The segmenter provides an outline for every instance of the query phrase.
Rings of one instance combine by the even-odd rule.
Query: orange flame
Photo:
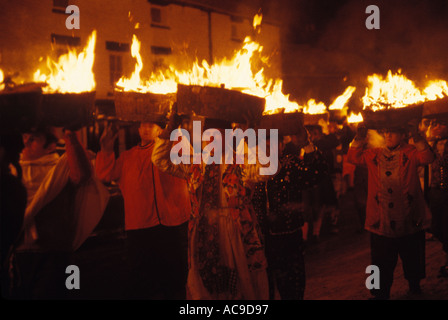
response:
[[[275,110],[285,109],[288,112],[299,110],[299,105],[295,102],[289,100],[289,95],[284,95],[282,92],[283,81],[279,79],[266,79],[263,73],[265,69],[261,68],[254,73],[252,60],[256,53],[265,64],[268,58],[261,56],[263,48],[260,44],[254,41],[250,37],[246,37],[243,43],[243,47],[230,59],[225,58],[211,65],[204,59],[200,64],[197,60],[189,70],[183,71],[171,65],[168,70],[156,72],[151,74],[148,80],[142,80],[140,77],[140,72],[144,66],[139,52],[140,48],[140,42],[134,34],[132,44],[132,56],[137,59],[135,70],[130,78],[122,77],[116,84],[118,90],[127,91],[161,93],[175,93],[177,90],[177,84],[209,86],[214,87],[224,87],[228,89],[237,90],[247,94],[258,96],[266,99],[266,107],[265,112],[269,113]],[[257,14],[254,19],[253,24],[255,29],[261,24],[262,16]]]
[[[329,106],[329,110],[342,110],[345,106],[346,108],[346,104],[356,89],[355,87],[350,86],[348,87],[347,87],[343,94],[336,98],[333,103]]]
[[[47,66],[50,71],[50,74],[44,74],[39,68],[34,74],[34,81],[47,83],[47,86],[43,88],[43,92],[50,93],[58,92],[61,93],[78,93],[92,91],[95,89],[95,81],[92,69],[95,57],[95,53],[96,31],[94,30],[89,38],[87,46],[78,55],[74,49],[59,57],[58,62],[53,61],[50,57],[47,57]]]
[[[349,116],[347,118],[347,122],[350,123],[356,123],[363,122],[363,118],[361,113],[356,114],[352,112],[351,112]]]
[[[242,48],[236,52],[231,59],[224,58],[211,65],[204,59],[200,64],[197,60],[189,70],[180,70],[172,64],[168,70],[152,73],[148,80],[141,80],[140,73],[144,65],[140,54],[140,42],[134,34],[132,42],[132,55],[136,60],[135,70],[130,78],[122,77],[116,84],[117,90],[140,92],[148,92],[164,94],[177,92],[177,84],[217,87],[223,86],[227,89],[236,90],[265,99],[266,103],[264,113],[269,114],[281,112],[293,112],[302,110],[307,113],[317,114],[326,112],[327,108],[323,102],[317,103],[314,99],[310,99],[306,106],[301,106],[296,102],[290,100],[289,95],[285,95],[282,91],[283,81],[279,79],[269,79],[265,76],[263,67],[254,71],[253,59],[258,58],[262,63],[267,64],[268,59],[262,55],[263,47],[248,36],[244,40]],[[335,108],[343,108],[355,89],[354,87],[348,87],[342,96],[338,97],[331,106]],[[262,15],[257,13],[253,20],[253,25],[255,29],[261,25]]]
[[[421,91],[415,86],[414,82],[402,75],[400,69],[397,74],[392,74],[390,69],[385,80],[380,76],[375,74],[368,77],[368,82],[370,82],[370,87],[366,88],[366,92],[363,98],[364,109],[369,108],[375,111],[382,109],[393,108],[402,108],[406,106],[440,98],[444,95],[448,95],[448,87],[446,81],[441,80],[431,81],[429,82],[427,87]]]
[[[0,91],[3,90],[4,90],[5,85],[3,84],[4,78],[4,74],[1,68],[0,70]]]

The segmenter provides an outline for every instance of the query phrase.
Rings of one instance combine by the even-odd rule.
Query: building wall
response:
[[[66,50],[65,46],[51,44],[51,34],[80,37],[79,51],[85,46],[92,31],[97,30],[96,54],[94,68],[96,82],[97,99],[112,98],[113,92],[110,76],[111,63],[116,64],[116,59],[120,59],[121,72],[129,76],[133,70],[135,61],[131,56],[130,51],[115,51],[106,49],[106,41],[130,46],[134,32],[141,42],[141,53],[144,65],[142,76],[151,72],[158,66],[173,64],[179,67],[197,59],[216,60],[232,56],[235,50],[241,49],[245,35],[252,35],[252,18],[236,18],[224,13],[207,8],[191,7],[187,5],[175,4],[160,6],[144,0],[124,0],[104,1],[70,0],[69,4],[76,4],[80,10],[80,29],[66,30],[65,21],[69,15],[59,12],[55,12],[52,0],[20,0],[16,1],[3,1],[0,5],[0,68],[9,73],[20,72],[15,78],[28,82],[32,80],[33,73],[44,63],[47,55],[57,56],[56,52]],[[272,55],[273,73],[281,77],[280,40],[280,27],[263,23],[261,34],[257,36],[267,55]],[[154,23],[151,18],[151,8],[161,9],[162,23]],[[165,47],[171,50],[171,54],[164,54]],[[111,54],[122,58],[110,58]]]

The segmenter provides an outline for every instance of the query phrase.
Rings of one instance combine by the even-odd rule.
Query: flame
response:
[[[168,70],[160,70],[151,74],[147,80],[141,79],[140,74],[144,64],[140,55],[140,42],[134,34],[132,42],[131,54],[136,60],[135,70],[130,78],[122,77],[116,84],[118,90],[140,92],[148,92],[164,94],[177,92],[177,84],[217,87],[223,87],[259,97],[264,98],[266,102],[264,113],[269,114],[281,112],[294,112],[302,110],[306,113],[319,114],[328,112],[325,104],[321,102],[317,103],[314,99],[310,99],[305,106],[300,106],[296,101],[291,101],[289,95],[283,93],[283,79],[270,79],[265,76],[263,66],[256,70],[253,63],[255,59],[263,65],[267,65],[268,58],[263,55],[263,47],[249,36],[245,38],[242,48],[234,53],[233,57],[217,60],[211,66],[205,59],[201,62],[196,60],[188,70],[180,70],[173,65],[169,66]],[[348,87],[342,96],[338,97],[331,106],[335,108],[342,108],[351,96],[355,89],[354,87]],[[255,29],[262,23],[262,14],[257,14],[254,18],[253,25]]]
[[[309,99],[311,100],[308,100],[307,105],[303,107],[303,112],[306,114],[323,114],[327,112],[327,108],[325,104],[323,102],[315,103],[317,102],[313,99]]]
[[[265,112],[269,113],[283,109],[287,112],[292,112],[301,109],[297,103],[289,100],[289,96],[282,93],[283,80],[279,79],[267,79],[264,75],[264,68],[253,70],[253,58],[259,58],[265,65],[268,59],[262,55],[263,47],[249,37],[245,38],[242,48],[236,52],[231,59],[224,58],[211,65],[205,60],[201,62],[197,61],[187,70],[181,70],[172,65],[166,70],[153,72],[146,81],[140,78],[140,74],[143,64],[140,54],[140,42],[134,34],[132,42],[132,55],[136,60],[135,70],[130,78],[122,77],[116,84],[117,90],[141,92],[148,92],[164,94],[177,92],[177,84],[223,87],[266,99],[266,107]],[[262,14],[258,14],[254,18],[253,25],[255,29],[262,23]]]
[[[341,95],[335,99],[333,103],[329,106],[329,110],[342,110],[346,105],[346,104],[356,89],[356,88],[352,86],[348,86],[342,95]]]
[[[262,20],[262,14],[256,14],[254,17],[253,22],[253,27],[255,31],[259,25],[260,27]]]
[[[350,123],[356,123],[363,122],[363,118],[361,113],[356,114],[352,112],[351,112],[349,116],[347,118],[347,122]]]
[[[430,81],[427,86],[423,91],[428,101],[429,100],[434,100],[448,96],[448,86],[446,81],[440,80],[436,80],[434,81]]]
[[[143,62],[140,53],[141,42],[140,42],[135,34],[133,36],[131,48],[131,56],[136,59],[135,69],[130,78],[121,77],[116,84],[118,90],[127,92],[131,91],[138,92],[150,92],[160,94],[174,93],[177,92],[177,81],[170,75],[166,75],[161,72],[152,74],[149,80],[145,81],[141,79],[140,74],[143,68]]]
[[[3,84],[4,78],[4,74],[1,68],[0,70],[0,91],[3,90],[4,90],[5,85]]]
[[[43,92],[50,93],[58,92],[61,93],[78,93],[92,91],[95,89],[95,82],[94,75],[92,71],[95,56],[94,52],[96,39],[96,31],[94,30],[89,38],[87,46],[78,55],[74,49],[59,57],[58,62],[53,61],[50,57],[47,57],[47,66],[51,73],[47,75],[45,74],[39,69],[34,73],[34,81],[47,83],[47,86],[43,88]]]
[[[385,80],[379,75],[374,74],[368,77],[368,82],[370,82],[370,87],[366,88],[366,92],[363,98],[364,109],[370,108],[374,111],[390,108],[402,108],[406,106],[440,98],[444,95],[448,95],[448,87],[446,81],[440,80],[430,81],[425,89],[421,90],[416,87],[414,82],[402,75],[400,69],[397,74],[392,74],[390,69]]]

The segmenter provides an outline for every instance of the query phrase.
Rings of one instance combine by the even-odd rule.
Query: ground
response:
[[[305,296],[305,300],[366,300],[371,297],[365,286],[365,282],[368,276],[365,271],[370,262],[369,233],[359,231],[359,221],[353,208],[353,195],[350,191],[340,199],[342,211],[339,223],[339,234],[330,234],[324,224],[320,243],[307,245],[305,254],[307,281]],[[72,262],[79,267],[81,278],[81,289],[69,292],[69,299],[106,299],[121,300],[126,299],[125,290],[126,285],[124,233],[118,229],[112,232],[104,232],[90,238],[78,251],[73,257]],[[436,241],[426,241],[426,269],[427,277],[421,282],[423,294],[419,296],[409,296],[407,282],[404,278],[400,260],[395,271],[394,283],[391,292],[391,300],[448,300],[448,278],[437,278],[438,270],[443,263],[444,258],[440,243]]]

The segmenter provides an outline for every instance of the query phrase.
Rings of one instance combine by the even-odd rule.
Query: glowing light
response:
[[[445,95],[448,95],[448,87],[446,81],[440,80],[430,81],[425,89],[421,90],[417,88],[414,82],[402,75],[400,69],[397,74],[392,74],[391,70],[389,70],[386,78],[384,79],[379,75],[374,74],[368,77],[368,82],[370,83],[370,87],[366,88],[366,92],[363,98],[364,109],[370,108],[374,111],[391,108],[402,108],[410,105],[424,102],[430,100],[441,98]]]
[[[351,112],[349,116],[347,118],[347,122],[350,123],[356,123],[363,122],[363,118],[361,113],[356,114],[352,112]]]
[[[78,55],[75,49],[71,50],[66,54],[60,56],[57,62],[53,61],[50,57],[47,57],[47,66],[50,71],[50,75],[45,73],[39,69],[34,73],[34,81],[47,83],[47,86],[42,89],[46,93],[52,93],[56,92],[63,93],[77,93],[93,91],[95,88],[95,81],[92,69],[95,57],[95,53],[96,31],[93,31],[89,39],[86,47]]]

